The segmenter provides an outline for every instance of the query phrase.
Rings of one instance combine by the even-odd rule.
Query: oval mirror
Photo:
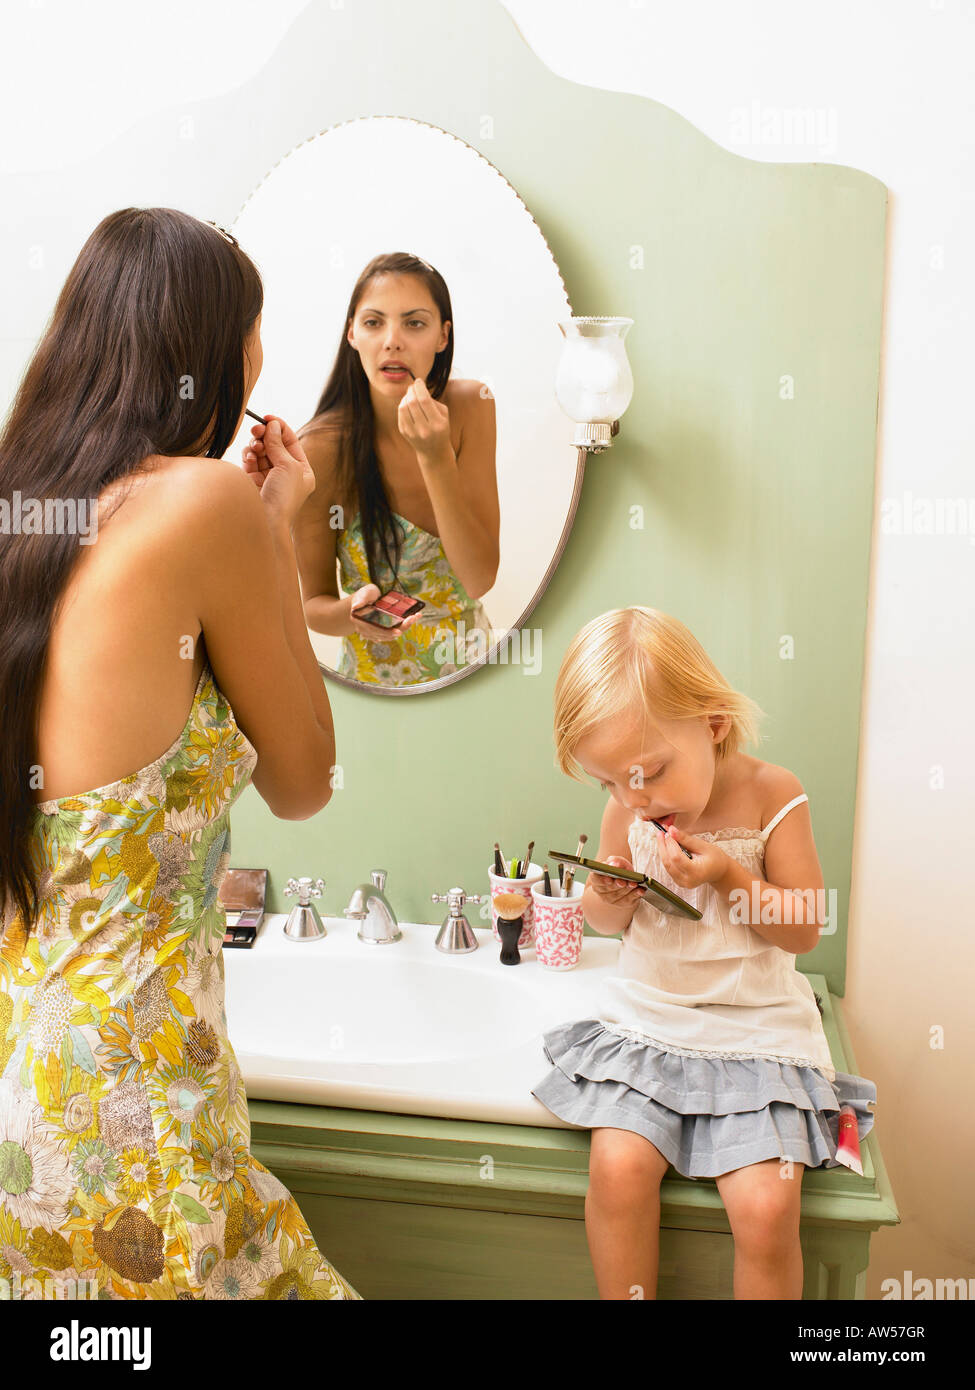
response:
[[[557,323],[572,314],[561,275],[538,226],[513,188],[479,152],[445,131],[411,119],[370,116],[330,128],[287,153],[249,196],[231,229],[260,269],[266,291],[260,329],[265,361],[249,408],[279,415],[297,430],[320,481],[293,528],[306,618],[318,661],[326,677],[372,693],[406,695],[441,688],[494,661],[532,660],[530,634],[506,642],[532,612],[560,558],[576,512],[585,455],[572,449],[572,424],[558,407],[554,391],[562,340]],[[364,606],[360,590],[373,576],[383,603]],[[363,271],[379,257],[392,257],[392,267],[361,280]],[[241,450],[251,436],[247,417],[235,444]]]

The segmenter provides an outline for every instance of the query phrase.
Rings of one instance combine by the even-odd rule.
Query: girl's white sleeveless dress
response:
[[[817,1000],[807,979],[795,969],[795,955],[773,944],[746,923],[709,883],[690,890],[675,883],[661,862],[655,826],[635,818],[629,829],[630,858],[634,866],[679,894],[704,914],[700,921],[666,914],[642,900],[622,935],[618,974],[606,982],[594,1017],[563,1023],[543,1036],[544,1053],[553,1067],[531,1091],[551,1112],[575,1126],[627,1129],[645,1136],[686,1178],[711,1177],[767,1159],[791,1160],[813,1168],[838,1166],[839,1110],[847,1104],[855,1111],[860,1140],[872,1129],[876,1086],[866,1079],[834,1070]],[[785,815],[808,797],[803,794],[784,806],[763,831],[738,826],[701,834],[762,879],[767,838]]]

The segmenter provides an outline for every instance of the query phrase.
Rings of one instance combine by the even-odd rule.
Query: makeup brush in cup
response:
[[[528,868],[531,861],[531,856],[534,846],[534,840],[529,842],[525,858],[520,864],[518,877],[524,877],[527,873]]]
[[[494,842],[494,868],[495,874],[499,877],[505,877],[505,867],[500,849],[499,842]]]
[[[544,892],[545,896],[549,897],[553,896],[551,882],[548,867],[546,866],[544,870],[544,877],[543,881],[544,885]]]
[[[570,864],[565,875],[563,887],[563,894],[570,897],[573,883],[575,866]],[[588,836],[584,833],[580,835],[575,856],[581,857],[584,845],[587,841]]]

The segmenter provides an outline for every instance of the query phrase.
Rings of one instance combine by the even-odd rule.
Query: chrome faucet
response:
[[[437,949],[446,953],[457,954],[466,954],[478,949],[479,943],[470,923],[462,910],[465,902],[481,903],[488,900],[485,895],[467,894],[460,886],[452,888],[447,894],[431,894],[432,902],[449,902],[449,915],[444,919],[435,943]]]
[[[371,883],[360,884],[353,893],[348,906],[344,911],[344,916],[360,921],[357,933],[359,939],[370,944],[384,944],[402,939],[395,913],[384,892],[386,870],[373,870],[371,874]]]
[[[289,878],[283,891],[287,896],[298,895],[299,901],[291,911],[284,928],[284,935],[289,939],[295,941],[308,941],[319,940],[327,935],[326,929],[311,898],[321,896],[325,886],[323,879],[312,880],[309,876],[297,879]]]

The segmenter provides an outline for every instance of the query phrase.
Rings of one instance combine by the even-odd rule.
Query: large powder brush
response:
[[[502,944],[500,958],[501,964],[512,965],[520,963],[518,944],[522,930],[524,913],[529,904],[528,898],[522,894],[513,892],[498,894],[494,900],[494,905],[498,918],[498,929]]]

